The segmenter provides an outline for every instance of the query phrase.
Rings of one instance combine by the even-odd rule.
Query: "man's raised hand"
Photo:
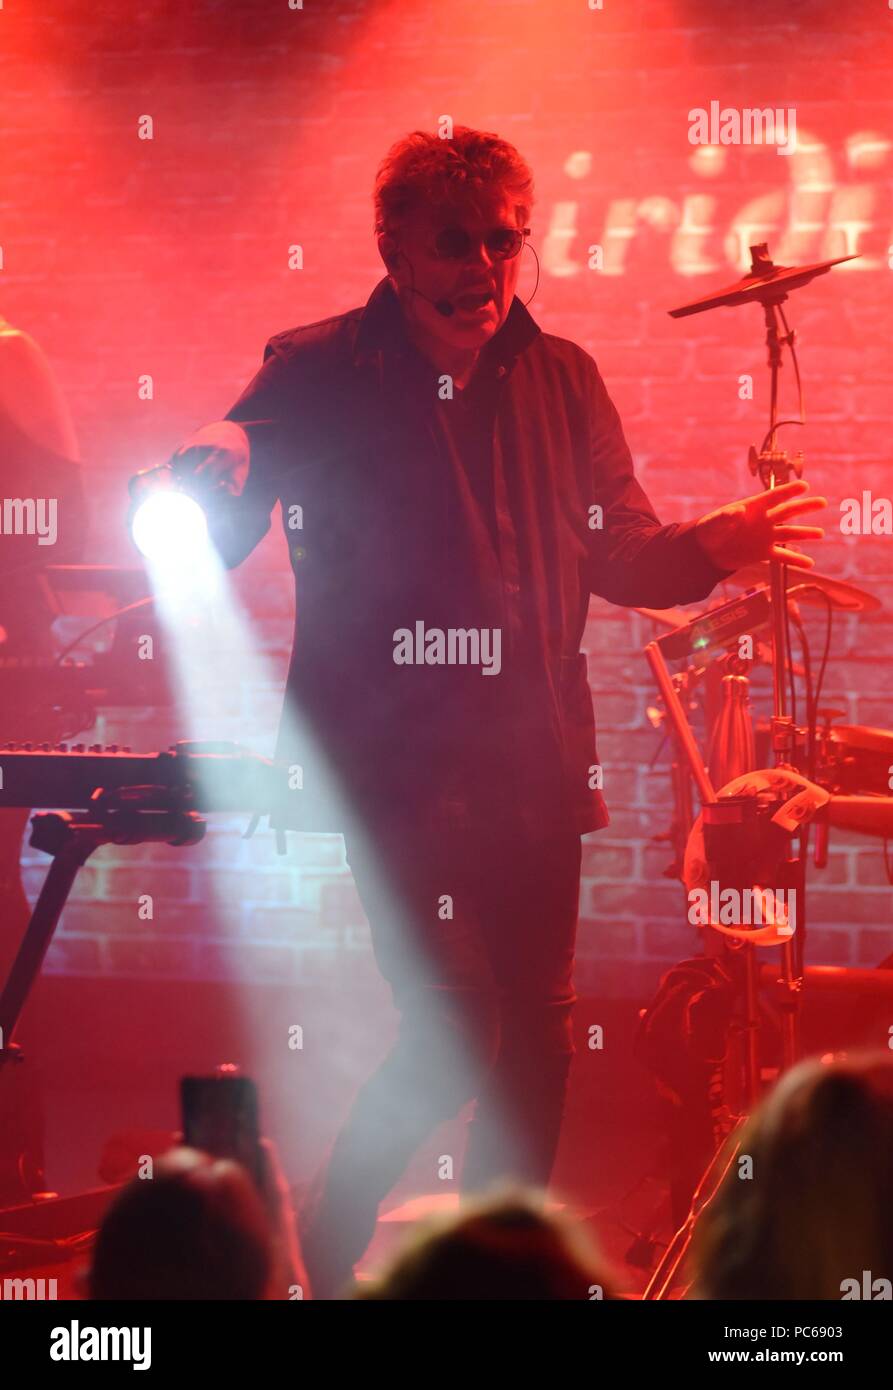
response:
[[[806,496],[810,484],[805,480],[796,480],[726,505],[704,516],[696,523],[695,534],[702,549],[718,568],[736,571],[756,562],[774,559],[796,568],[809,569],[815,564],[812,558],[791,547],[792,542],[821,539],[824,535],[823,527],[799,524],[795,519],[806,513],[826,507],[828,502],[824,497]]]

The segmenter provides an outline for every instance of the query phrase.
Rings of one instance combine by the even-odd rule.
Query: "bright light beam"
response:
[[[156,599],[157,609],[169,642],[178,705],[191,739],[204,741],[228,739],[233,719],[232,685],[237,684],[256,690],[275,685],[276,678],[252,635],[250,625],[212,541],[201,508],[184,494],[167,491],[141,504],[133,520],[140,519],[140,540]],[[407,958],[412,960],[421,986],[431,971],[407,913],[380,865],[379,873],[393,921],[399,924]],[[458,1084],[474,1065],[469,1043],[453,1029],[442,1028],[432,1015],[431,1026],[441,1034],[435,1040],[443,1068],[454,1072]],[[278,747],[288,749],[313,748],[317,741],[294,707],[285,706]],[[269,737],[239,714],[237,740],[265,756],[275,756],[262,747]],[[290,1089],[291,1058],[284,1046],[282,1056],[271,1060],[269,1071],[283,1087]],[[382,1108],[391,1110],[396,1124],[406,1103],[405,1096],[379,1097]],[[328,767],[329,788],[340,789],[340,780]],[[301,795],[303,782],[297,790],[289,779],[289,795]],[[231,681],[221,680],[221,672],[231,673]],[[339,798],[344,811],[348,810],[342,793]],[[507,1116],[504,1122],[508,1134],[511,1128]],[[368,1077],[355,1078],[360,1085]],[[289,770],[283,765],[284,780]]]

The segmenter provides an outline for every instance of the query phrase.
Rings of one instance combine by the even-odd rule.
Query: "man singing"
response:
[[[378,170],[374,196],[376,241],[387,271],[363,308],[276,335],[267,345],[263,365],[224,421],[201,428],[174,456],[175,465],[219,485],[224,495],[213,535],[227,566],[240,564],[266,532],[278,499],[296,582],[296,630],[276,757],[304,770],[296,807],[270,824],[344,832],[348,860],[371,927],[374,952],[400,1015],[398,1040],[354,1102],[305,1213],[301,1239],[315,1297],[337,1296],[373,1233],[378,1208],[422,1140],[474,1098],[461,1182],[467,1192],[506,1176],[546,1185],[558,1143],[572,1045],[573,965],[583,834],[607,825],[582,637],[591,593],[617,604],[662,607],[704,599],[726,574],[772,554],[803,568],[813,563],[787,544],[823,534],[793,519],[823,503],[801,481],[720,509],[694,523],[662,525],[637,480],[619,418],[593,359],[573,342],[542,332],[514,293],[533,201],[531,172],[515,148],[493,134],[456,126],[450,139],[416,131],[394,145]]]

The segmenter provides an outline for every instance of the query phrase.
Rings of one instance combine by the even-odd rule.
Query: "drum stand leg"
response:
[[[702,1212],[712,1199],[737,1158],[740,1144],[723,1141],[712,1158],[693,1195],[689,1215],[671,1240],[664,1255],[658,1264],[642,1297],[642,1301],[663,1301],[676,1283],[691,1244],[697,1222]],[[746,1117],[742,1116],[737,1120],[732,1133],[738,1132]],[[687,1287],[680,1292],[680,1297],[688,1291]]]

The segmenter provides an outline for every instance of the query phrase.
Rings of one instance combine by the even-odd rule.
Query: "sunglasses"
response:
[[[530,236],[531,228],[496,227],[485,233],[483,237],[474,237],[463,227],[444,227],[435,234],[433,242],[435,253],[440,259],[466,259],[474,246],[482,240],[491,258],[505,260],[516,257],[521,250],[525,237]]]

